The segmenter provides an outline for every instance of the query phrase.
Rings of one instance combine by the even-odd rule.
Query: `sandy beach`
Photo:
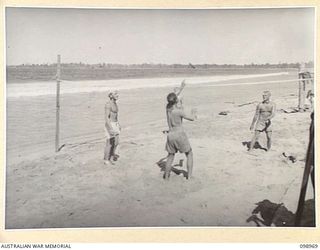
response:
[[[184,123],[194,154],[194,178],[187,181],[183,174],[186,170],[185,160],[183,166],[176,166],[176,174],[172,173],[169,182],[162,180],[163,173],[156,162],[166,156],[165,145],[166,137],[161,131],[167,129],[165,112],[166,96],[172,90],[172,86],[128,89],[120,89],[119,108],[119,117],[122,129],[120,140],[120,157],[115,166],[107,166],[103,164],[104,136],[104,104],[106,100],[106,93],[97,91],[84,93],[66,93],[61,96],[61,128],[60,143],[63,147],[59,153],[54,153],[55,125],[55,95],[7,97],[6,217],[6,229],[52,228],[171,226],[185,227],[192,226],[254,227],[255,223],[246,221],[255,207],[255,203],[267,199],[275,203],[283,203],[287,209],[295,213],[298,201],[308,141],[308,131],[310,123],[310,112],[298,113],[285,113],[284,110],[293,110],[298,104],[298,82],[281,82],[298,76],[292,72],[287,75],[231,79],[220,85],[208,82],[201,84],[188,84],[183,94],[184,102],[187,111],[194,107],[198,109],[198,121]],[[251,155],[247,151],[247,144],[251,139],[252,133],[249,129],[256,107],[264,90],[270,90],[277,110],[273,123],[273,143],[271,151],[266,152],[262,149],[255,149]],[[313,198],[312,185],[308,186],[307,199]],[[260,143],[263,148],[266,144],[265,135],[261,135]],[[242,84],[261,81],[274,81],[266,84]],[[294,156],[298,161],[292,162],[282,154]],[[180,159],[185,159],[184,155],[177,154],[174,163],[178,163]],[[218,115],[224,110],[228,115]]]

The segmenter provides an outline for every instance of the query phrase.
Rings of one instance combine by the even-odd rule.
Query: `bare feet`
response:
[[[114,163],[112,161],[108,160],[104,160],[104,165],[114,165]]]

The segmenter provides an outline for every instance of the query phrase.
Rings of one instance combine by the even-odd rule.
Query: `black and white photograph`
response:
[[[289,227],[316,228],[314,135],[315,91],[315,7],[205,8],[137,8],[15,7],[5,7],[5,155],[5,229],[152,228],[228,228]]]

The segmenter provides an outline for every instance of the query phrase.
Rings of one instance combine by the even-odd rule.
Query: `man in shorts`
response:
[[[167,97],[168,104],[166,109],[167,115],[167,119],[169,130],[167,137],[166,148],[168,155],[166,165],[164,178],[167,179],[169,178],[172,165],[175,155],[178,151],[181,153],[185,153],[187,158],[187,170],[188,172],[187,179],[190,179],[192,176],[193,162],[193,156],[192,149],[189,142],[188,138],[183,128],[182,123],[183,119],[194,121],[196,118],[196,112],[197,111],[193,110],[191,116],[187,116],[184,111],[184,110],[178,107],[178,96],[174,93],[170,93]]]
[[[257,105],[255,114],[252,123],[249,130],[253,130],[255,127],[255,132],[250,144],[249,151],[252,151],[256,142],[258,139],[261,132],[265,132],[266,133],[267,141],[267,151],[271,149],[271,145],[272,129],[271,119],[275,116],[276,107],[275,103],[271,102],[270,99],[271,95],[270,91],[264,91],[262,97],[263,97],[263,101]]]
[[[118,120],[118,114],[119,110],[118,108],[117,101],[119,96],[117,91],[112,91],[114,92],[110,92],[108,96],[109,98],[105,105],[105,129],[106,143],[104,153],[104,164],[108,165],[109,164],[114,164],[114,161],[117,161],[119,155],[116,154],[116,150],[118,145],[119,145],[119,137],[121,128],[120,127]]]

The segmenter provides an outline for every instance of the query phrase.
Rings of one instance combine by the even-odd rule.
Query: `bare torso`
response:
[[[274,105],[272,102],[264,103],[263,102],[259,104],[259,121],[266,121],[270,119],[270,115],[271,116],[273,111]]]
[[[183,129],[182,124],[182,118],[184,117],[184,113],[182,109],[175,107],[173,109],[169,110],[167,110],[167,120],[169,128],[169,130],[181,130]]]
[[[111,122],[117,122],[118,120],[118,106],[116,102],[111,101],[106,104],[106,112],[110,111],[109,112],[108,117]]]

